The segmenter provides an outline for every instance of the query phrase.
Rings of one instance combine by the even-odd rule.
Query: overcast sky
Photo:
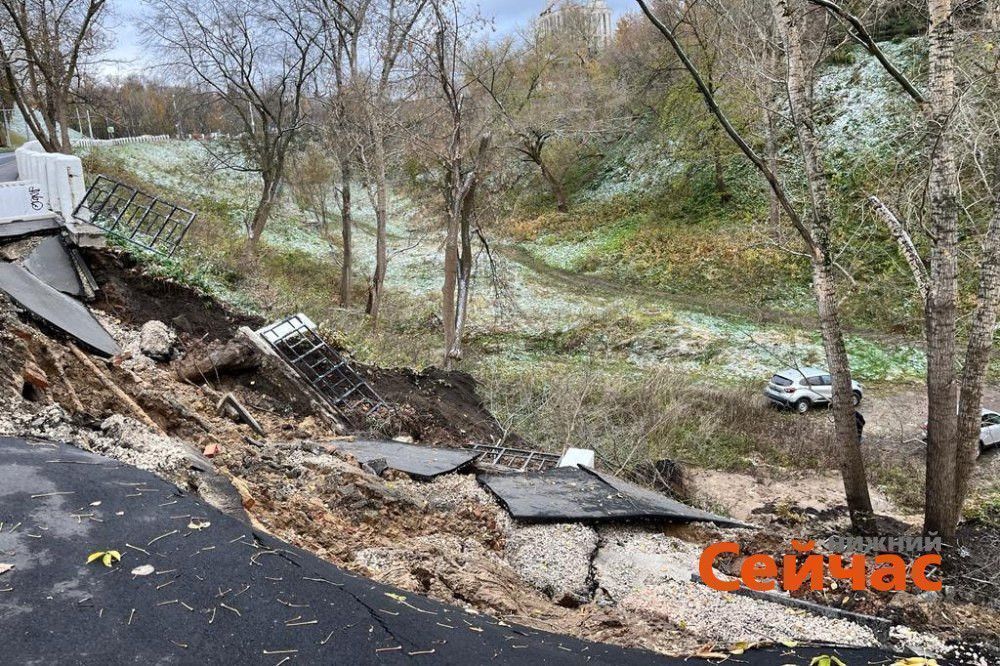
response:
[[[142,69],[142,51],[137,24],[142,10],[141,0],[112,0],[115,14],[112,24],[116,27],[113,31],[115,46],[111,56],[118,64],[108,68],[112,73],[123,73]],[[497,32],[506,33],[528,25],[548,5],[548,0],[479,0],[478,4],[484,16],[493,18]],[[616,20],[627,11],[635,11],[636,6],[633,0],[605,0],[613,12]]]

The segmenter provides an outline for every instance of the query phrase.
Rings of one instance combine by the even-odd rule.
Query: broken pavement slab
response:
[[[691,507],[620,479],[583,467],[561,467],[546,472],[517,474],[480,474],[478,480],[498,498],[514,519],[535,522],[565,522],[580,521],[603,522],[642,519],[655,519],[686,522],[713,522],[719,525],[746,527],[743,523]]]
[[[51,236],[42,241],[23,262],[23,267],[33,275],[49,286],[65,294],[79,298],[85,295],[82,282],[75,263],[63,241],[59,236]]]
[[[13,241],[36,235],[51,235],[58,234],[63,227],[57,217],[43,217],[34,219],[13,221],[0,223],[0,241]]]
[[[440,475],[456,472],[471,465],[481,454],[472,451],[415,445],[385,440],[357,440],[353,441],[334,441],[321,443],[325,447],[335,449],[340,452],[351,454],[361,463],[376,467],[379,461],[383,461],[388,467],[405,473],[420,480],[428,480]]]
[[[0,263],[0,289],[34,317],[56,329],[74,338],[91,350],[103,356],[112,357],[121,353],[121,349],[110,335],[81,303],[49,286],[20,266],[10,263]]]

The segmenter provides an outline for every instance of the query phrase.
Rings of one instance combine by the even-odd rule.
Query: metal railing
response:
[[[356,421],[359,414],[364,418],[387,414],[393,411],[368,382],[358,374],[349,361],[340,355],[321,338],[312,322],[305,315],[297,314],[257,331],[283,360],[333,407],[349,420]]]
[[[523,472],[542,472],[557,467],[562,456],[557,454],[484,444],[471,444],[465,448],[474,451],[483,452],[480,462]]]
[[[73,217],[78,221],[94,225],[107,233],[155,253],[169,257],[174,254],[196,217],[194,212],[170,203],[100,174],[88,189],[84,198],[73,212]]]

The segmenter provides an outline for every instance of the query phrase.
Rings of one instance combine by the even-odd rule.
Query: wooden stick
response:
[[[70,342],[69,347],[74,356],[90,370],[104,386],[114,394],[116,398],[120,401],[143,423],[161,434],[165,434],[162,430],[136,402],[130,397],[78,348]]]

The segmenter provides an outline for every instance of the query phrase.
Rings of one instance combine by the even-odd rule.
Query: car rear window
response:
[[[792,385],[793,381],[780,375],[773,375],[771,382],[776,385],[784,387]]]

